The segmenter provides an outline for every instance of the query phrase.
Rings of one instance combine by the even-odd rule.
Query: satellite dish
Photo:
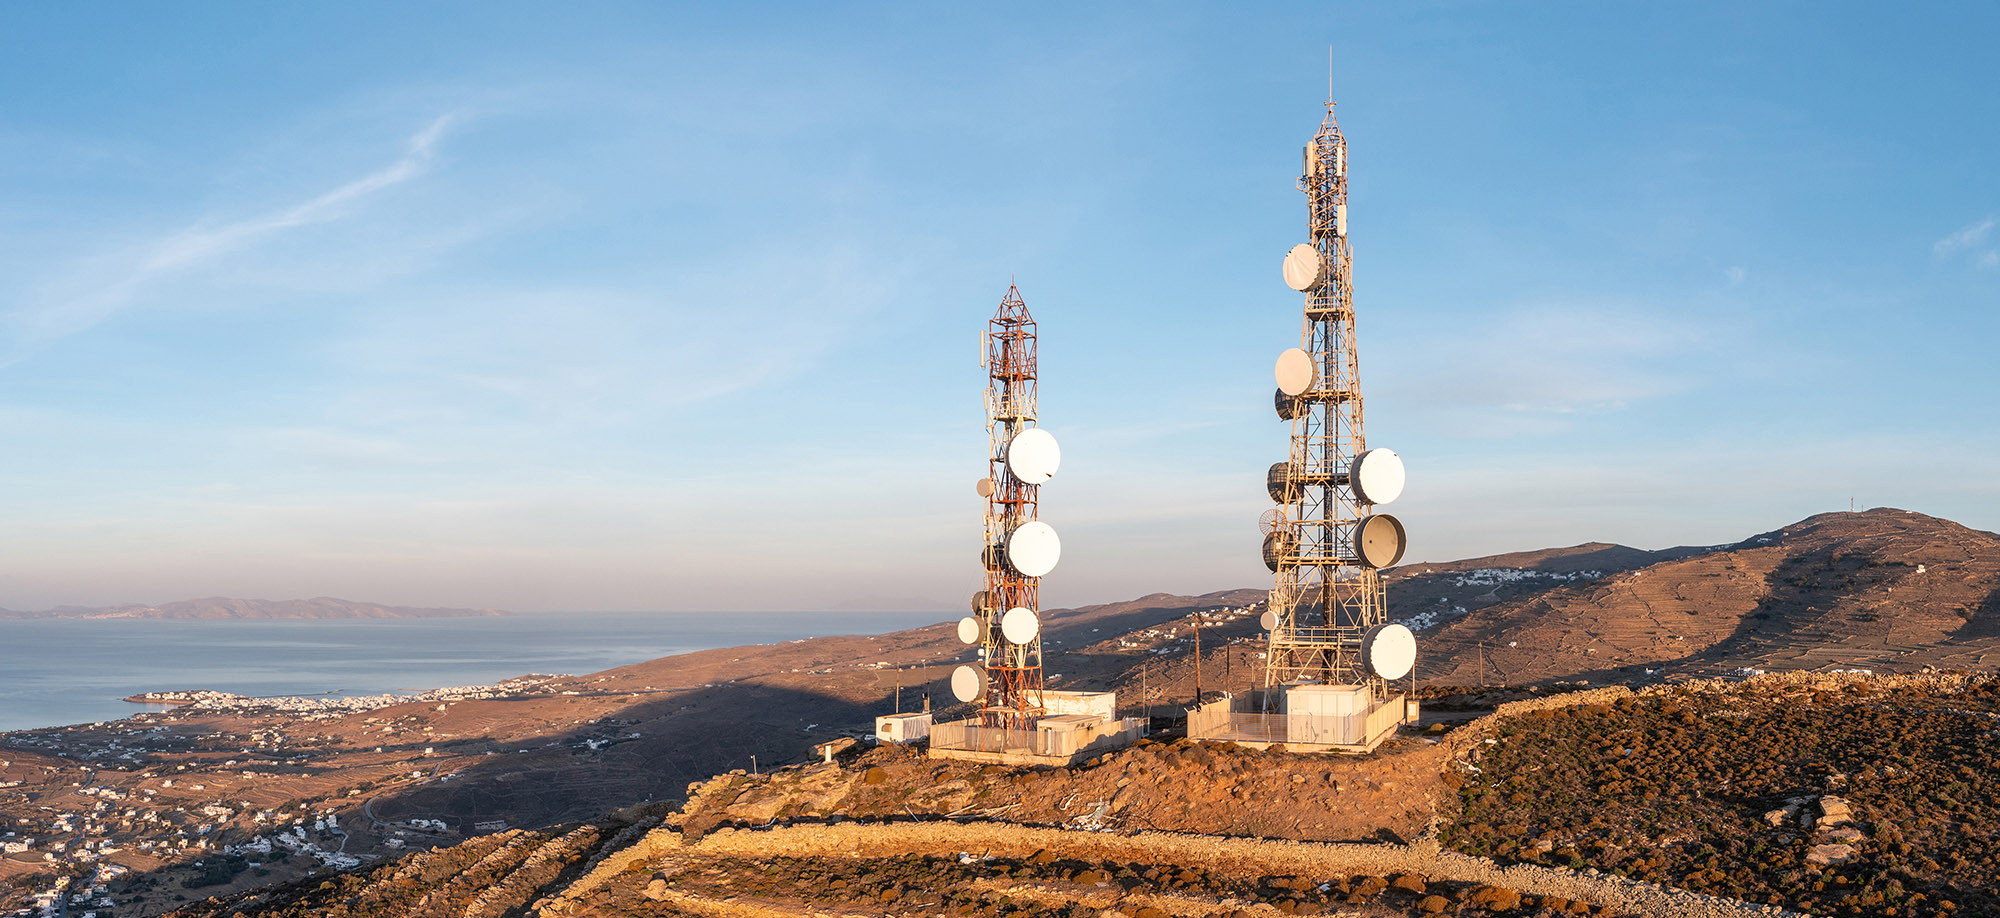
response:
[[[976,484],[976,489],[979,496],[984,497],[991,497],[996,489],[996,485],[993,479],[982,477]]]
[[[985,590],[975,591],[971,599],[971,612],[980,613],[990,611],[995,606],[995,601],[991,592]]]
[[[1349,479],[1352,490],[1358,500],[1372,504],[1384,504],[1394,501],[1402,493],[1405,482],[1405,470],[1401,459],[1393,450],[1378,448],[1364,451],[1352,460],[1349,470]]]
[[[1304,292],[1317,288],[1324,279],[1324,262],[1318,250],[1310,244],[1300,244],[1293,247],[1285,256],[1283,262],[1283,275],[1285,283],[1295,291]]]
[[[957,636],[962,643],[969,645],[978,643],[980,635],[980,626],[979,621],[971,617],[964,617],[957,623]]]
[[[1278,617],[1275,612],[1266,610],[1260,617],[1259,624],[1266,631],[1275,631],[1278,624]]]
[[[1354,531],[1354,546],[1356,555],[1362,564],[1377,569],[1393,566],[1401,559],[1407,547],[1405,527],[1395,517],[1387,514],[1374,514],[1362,518],[1356,525]]]
[[[1014,436],[1007,446],[1005,456],[1007,468],[1015,478],[1026,484],[1038,485],[1047,481],[1057,472],[1060,462],[1060,449],[1055,438],[1045,430],[1038,427],[1024,430]]]
[[[1282,420],[1292,420],[1304,413],[1304,404],[1294,396],[1288,395],[1281,389],[1274,392],[1274,406],[1278,417]]]
[[[1281,560],[1292,553],[1296,546],[1296,540],[1287,533],[1281,530],[1271,532],[1265,536],[1262,545],[1262,557],[1267,566],[1273,573],[1277,572]]]
[[[1312,388],[1317,383],[1317,368],[1311,356],[1299,348],[1290,348],[1281,353],[1276,362],[1274,374],[1277,387],[1284,394],[1297,397]]]
[[[969,665],[960,665],[953,672],[951,678],[951,687],[954,695],[960,702],[971,702],[985,694],[986,682],[986,674],[982,669]]]
[[[1268,535],[1275,531],[1284,519],[1283,513],[1277,508],[1273,508],[1260,515],[1258,523],[1260,535]]]
[[[1009,610],[1001,619],[1002,636],[1013,644],[1026,644],[1035,639],[1039,632],[1039,621],[1034,611],[1023,607],[1017,607]]]
[[[1005,553],[1007,562],[1016,572],[1028,577],[1041,577],[1054,569],[1060,559],[1061,545],[1055,530],[1046,523],[1035,521],[1018,526],[1008,533]]]
[[[1287,462],[1279,462],[1272,465],[1267,471],[1267,492],[1273,501],[1281,504],[1287,502],[1288,498],[1287,490],[1291,474],[1291,465]]]
[[[1413,633],[1404,624],[1392,623],[1373,627],[1365,633],[1362,645],[1363,662],[1369,670],[1386,680],[1395,680],[1410,674],[1416,658],[1416,644]]]

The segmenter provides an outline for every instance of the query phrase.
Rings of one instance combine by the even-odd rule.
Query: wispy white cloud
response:
[[[2000,265],[2000,249],[1987,245],[1997,220],[1990,217],[1964,227],[1936,241],[1933,246],[1934,256],[1942,260],[1965,254],[1979,268],[1992,268]]]
[[[304,202],[268,214],[212,228],[190,227],[159,242],[138,266],[141,276],[184,266],[244,247],[259,238],[286,229],[338,218],[347,204],[416,178],[428,168],[438,142],[455,118],[449,114],[439,117],[408,140],[404,155],[394,163]]]
[[[1700,384],[1687,357],[1715,350],[1721,339],[1718,329],[1656,308],[1613,305],[1526,307],[1447,330],[1432,330],[1419,340],[1389,342],[1390,364],[1425,368],[1421,374],[1396,386],[1395,395],[1409,404],[1435,406],[1463,420],[1454,424],[1462,435],[1502,435],[1543,434],[1569,428],[1577,417],[1621,410],[1634,403],[1679,392]]]
[[[134,303],[146,288],[163,277],[214,261],[291,229],[338,220],[352,211],[352,206],[383,191],[419,178],[430,168],[441,140],[459,116],[450,113],[437,117],[407,140],[401,156],[390,164],[299,203],[278,207],[258,215],[219,223],[206,218],[162,238],[90,259],[67,277],[49,285],[25,307],[7,315],[18,351],[26,346],[85,331]]]

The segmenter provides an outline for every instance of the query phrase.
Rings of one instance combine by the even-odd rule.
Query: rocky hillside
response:
[[[1430,681],[1463,684],[1479,681],[1521,683],[1582,679],[1600,682],[1723,675],[1743,671],[1853,668],[1909,673],[1926,667],[1991,670],[2000,658],[2000,536],[1921,514],[1886,508],[1856,513],[1826,513],[1731,545],[1512,597],[1445,622],[1422,639],[1429,653],[1420,675]]]

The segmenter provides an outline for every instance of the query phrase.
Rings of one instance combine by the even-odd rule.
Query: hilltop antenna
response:
[[[1010,287],[985,331],[981,364],[990,374],[985,395],[989,474],[977,483],[977,492],[986,502],[983,562],[985,588],[972,596],[971,615],[959,621],[958,634],[963,643],[979,645],[979,665],[960,665],[952,675],[953,692],[961,702],[981,702],[981,721],[988,727],[1019,729],[1031,726],[1045,712],[1038,581],[1056,566],[1062,546],[1054,528],[1038,520],[1039,486],[1054,476],[1060,464],[1060,448],[1053,436],[1037,426],[1038,340],[1036,324],[1010,277]]]
[[[1404,527],[1395,517],[1374,510],[1400,496],[1404,482],[1404,464],[1394,451],[1366,446],[1358,372],[1348,206],[1348,164],[1346,142],[1334,115],[1329,46],[1329,94],[1322,124],[1303,152],[1303,173],[1295,185],[1308,199],[1308,242],[1294,246],[1284,258],[1282,276],[1289,287],[1305,295],[1299,345],[1280,354],[1275,368],[1277,414],[1292,425],[1288,458],[1268,469],[1265,486],[1276,507],[1261,520],[1264,559],[1276,580],[1263,623],[1268,632],[1265,671],[1265,704],[1272,704],[1278,691],[1302,683],[1366,688],[1371,710],[1390,701],[1388,684],[1412,672],[1416,646],[1409,628],[1388,621],[1381,570],[1400,562],[1408,543]]]

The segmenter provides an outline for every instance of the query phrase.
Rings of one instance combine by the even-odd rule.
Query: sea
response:
[[[0,732],[112,720],[148,709],[121,699],[150,691],[206,689],[252,696],[381,694],[490,683],[530,673],[583,674],[684,652],[843,634],[879,634],[936,623],[952,617],[944,612],[552,612],[447,618],[287,620],[0,620]]]

